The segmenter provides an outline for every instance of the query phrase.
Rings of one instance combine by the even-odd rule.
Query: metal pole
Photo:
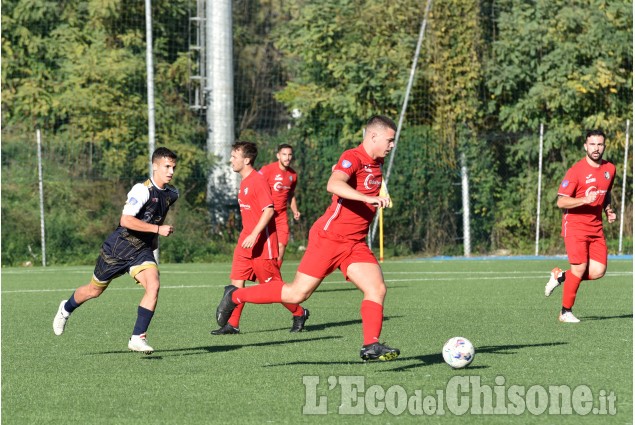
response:
[[[463,212],[463,227],[464,235],[463,239],[464,245],[464,256],[467,257],[471,256],[471,243],[470,220],[470,212],[469,189],[469,180],[466,161],[465,154],[461,153],[462,198]]]
[[[631,120],[627,120],[626,129],[626,140],[625,144],[624,165],[622,183],[622,193],[621,197],[620,218],[619,241],[618,248],[618,254],[621,255],[623,254],[623,238],[624,216],[626,186],[627,169],[628,167],[629,149],[630,122]]]
[[[147,94],[148,98],[147,102],[148,112],[148,136],[149,158],[149,176],[152,177],[152,154],[155,149],[155,107],[154,84],[153,59],[153,40],[152,33],[151,0],[145,0],[146,26],[146,60],[147,82]]]
[[[390,155],[388,165],[383,180],[388,184],[392,166],[394,159],[401,130],[407,107],[412,86],[414,82],[415,73],[427,24],[428,15],[432,4],[432,0],[428,0],[426,6],[422,23],[420,29],[419,36],[411,67],[410,74],[402,107],[398,122],[394,145],[395,145]],[[369,245],[371,245],[375,235],[377,226],[377,215],[375,217],[370,235]]]
[[[149,159],[149,175],[151,179],[153,174],[152,159],[152,155],[155,149],[155,109],[154,86],[153,57],[152,19],[151,0],[145,0],[146,28],[146,60],[147,82],[147,87],[148,127],[148,137]],[[157,243],[157,247],[153,252],[155,259],[158,265],[159,259],[159,249]]]
[[[536,232],[535,239],[535,255],[538,256],[539,252],[539,242],[540,220],[541,194],[541,184],[543,157],[543,125],[541,122],[540,126],[539,149],[539,163],[538,172],[537,195]]]
[[[41,133],[39,127],[36,131],[37,147],[38,169],[39,191],[40,214],[41,232],[42,258],[42,266],[46,268],[46,252],[45,231],[44,208],[43,184],[43,180],[41,150]]]

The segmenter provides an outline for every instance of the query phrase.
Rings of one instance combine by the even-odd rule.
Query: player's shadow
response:
[[[324,340],[339,339],[339,336],[325,336],[321,337],[272,341],[247,344],[202,346],[168,349],[157,350],[151,355],[141,355],[140,359],[147,360],[159,360],[165,357],[177,357],[193,355],[201,355],[232,351],[244,348],[255,347],[263,347],[290,344],[309,342]],[[87,353],[87,355],[98,355],[121,354],[132,355],[136,354],[129,351],[121,350],[116,351],[107,351],[103,352]],[[217,337],[220,338],[237,338],[232,335],[225,337]]]
[[[359,290],[358,288],[352,285],[348,285],[344,287],[339,287],[335,288],[330,286],[326,287],[322,286],[315,291],[317,293],[340,292],[347,291],[358,292]],[[386,283],[389,289],[407,288],[407,285],[402,285]]]
[[[416,363],[390,369],[383,370],[383,372],[399,372],[406,371],[436,364],[445,363],[442,355],[439,351],[438,353],[428,354],[412,357],[405,357],[401,356],[396,360],[400,362],[409,361],[416,361]],[[515,354],[517,350],[535,347],[556,346],[566,344],[565,342],[555,342],[553,343],[525,344],[488,346],[476,347],[476,354],[475,359],[479,359],[479,354],[487,353],[491,354],[506,355]],[[488,367],[490,366],[477,364],[469,366],[469,370],[490,368]]]
[[[342,327],[361,324],[361,319],[357,319],[355,320],[351,320],[335,322],[331,322],[309,325],[305,325],[305,331],[310,332],[318,331],[322,331],[331,328]],[[280,328],[261,330],[250,332],[248,333],[259,333],[286,330],[290,329],[287,327],[283,327],[285,328]],[[383,319],[385,323],[391,319],[399,318],[404,316],[387,316]]]
[[[632,319],[634,314],[630,313],[632,314],[628,314],[609,316],[580,316],[581,319],[586,320],[598,320],[619,319]]]

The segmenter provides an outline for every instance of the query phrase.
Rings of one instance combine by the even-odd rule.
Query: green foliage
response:
[[[561,253],[560,212],[555,204],[557,186],[566,169],[581,157],[581,136],[586,128],[601,127],[608,133],[606,157],[618,167],[612,202],[620,210],[622,188],[632,194],[632,162],[627,163],[626,182],[622,182],[626,120],[632,116],[632,4],[619,0],[467,0],[433,2],[389,184],[396,208],[385,211],[386,239],[393,254],[462,254],[461,156],[465,157],[469,177],[472,248],[476,254],[504,248],[514,253],[533,252],[536,223],[539,125],[545,124],[540,232],[542,253]],[[48,256],[51,263],[92,263],[101,241],[117,223],[127,189],[148,175],[147,89],[145,75],[145,4],[118,0],[64,1],[4,0],[2,20],[2,258],[3,264],[39,263],[41,256],[36,170],[35,127],[42,129]],[[259,144],[259,166],[275,160],[275,147],[282,142],[294,145],[299,181],[297,197],[303,219],[291,227],[295,244],[303,244],[313,221],[323,213],[331,198],[325,187],[332,166],[344,150],[357,146],[365,119],[378,112],[399,119],[425,4],[415,0],[291,0],[283,2],[234,0],[235,134]],[[170,147],[180,156],[174,182],[182,196],[169,217],[178,230],[162,244],[162,256],[173,262],[206,261],[231,255],[240,226],[235,210],[224,227],[210,228],[205,195],[211,164],[206,154],[206,129],[202,117],[189,110],[190,75],[194,67],[189,45],[192,35],[189,16],[196,4],[185,0],[152,1],[155,72],[156,145]],[[628,195],[625,206],[625,234],[632,235],[632,199]],[[605,229],[613,253],[619,229],[614,225]],[[623,245],[632,252],[632,236],[627,237]]]

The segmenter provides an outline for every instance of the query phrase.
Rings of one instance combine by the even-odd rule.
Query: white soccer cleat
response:
[[[129,350],[143,353],[148,355],[153,353],[154,349],[148,345],[146,338],[146,333],[139,335],[132,335],[129,341],[128,346]]]
[[[556,287],[557,288],[562,283],[557,280],[559,276],[562,272],[561,268],[555,267],[551,272],[550,278],[546,285],[545,286],[545,296],[548,297],[552,294]]]
[[[71,313],[67,313],[64,309],[64,306],[67,300],[63,300],[60,304],[57,312],[54,318],[53,325],[53,330],[55,335],[59,336],[64,332],[65,326]]]
[[[560,314],[558,318],[559,321],[565,323],[578,323],[581,321],[575,317],[571,311],[566,311],[568,312],[562,313]]]

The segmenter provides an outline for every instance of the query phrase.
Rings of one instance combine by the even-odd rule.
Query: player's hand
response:
[[[596,191],[591,191],[585,196],[586,204],[591,204],[596,201],[598,194],[598,192]]]
[[[297,221],[298,221],[301,215],[302,214],[298,211],[296,212],[294,212],[293,218]]]
[[[170,235],[174,232],[174,227],[170,225],[160,225],[158,228],[158,234],[159,234],[166,237]]]
[[[607,219],[609,223],[611,223],[615,222],[617,217],[616,213],[612,210],[607,210],[606,213]]]
[[[389,206],[390,204],[390,198],[388,197],[383,197],[377,196],[379,197],[368,197],[368,199],[366,202],[379,208],[385,208]]]
[[[242,244],[241,243],[241,247],[246,249],[251,248],[255,245],[256,240],[256,236],[250,235],[248,235],[244,240]]]

